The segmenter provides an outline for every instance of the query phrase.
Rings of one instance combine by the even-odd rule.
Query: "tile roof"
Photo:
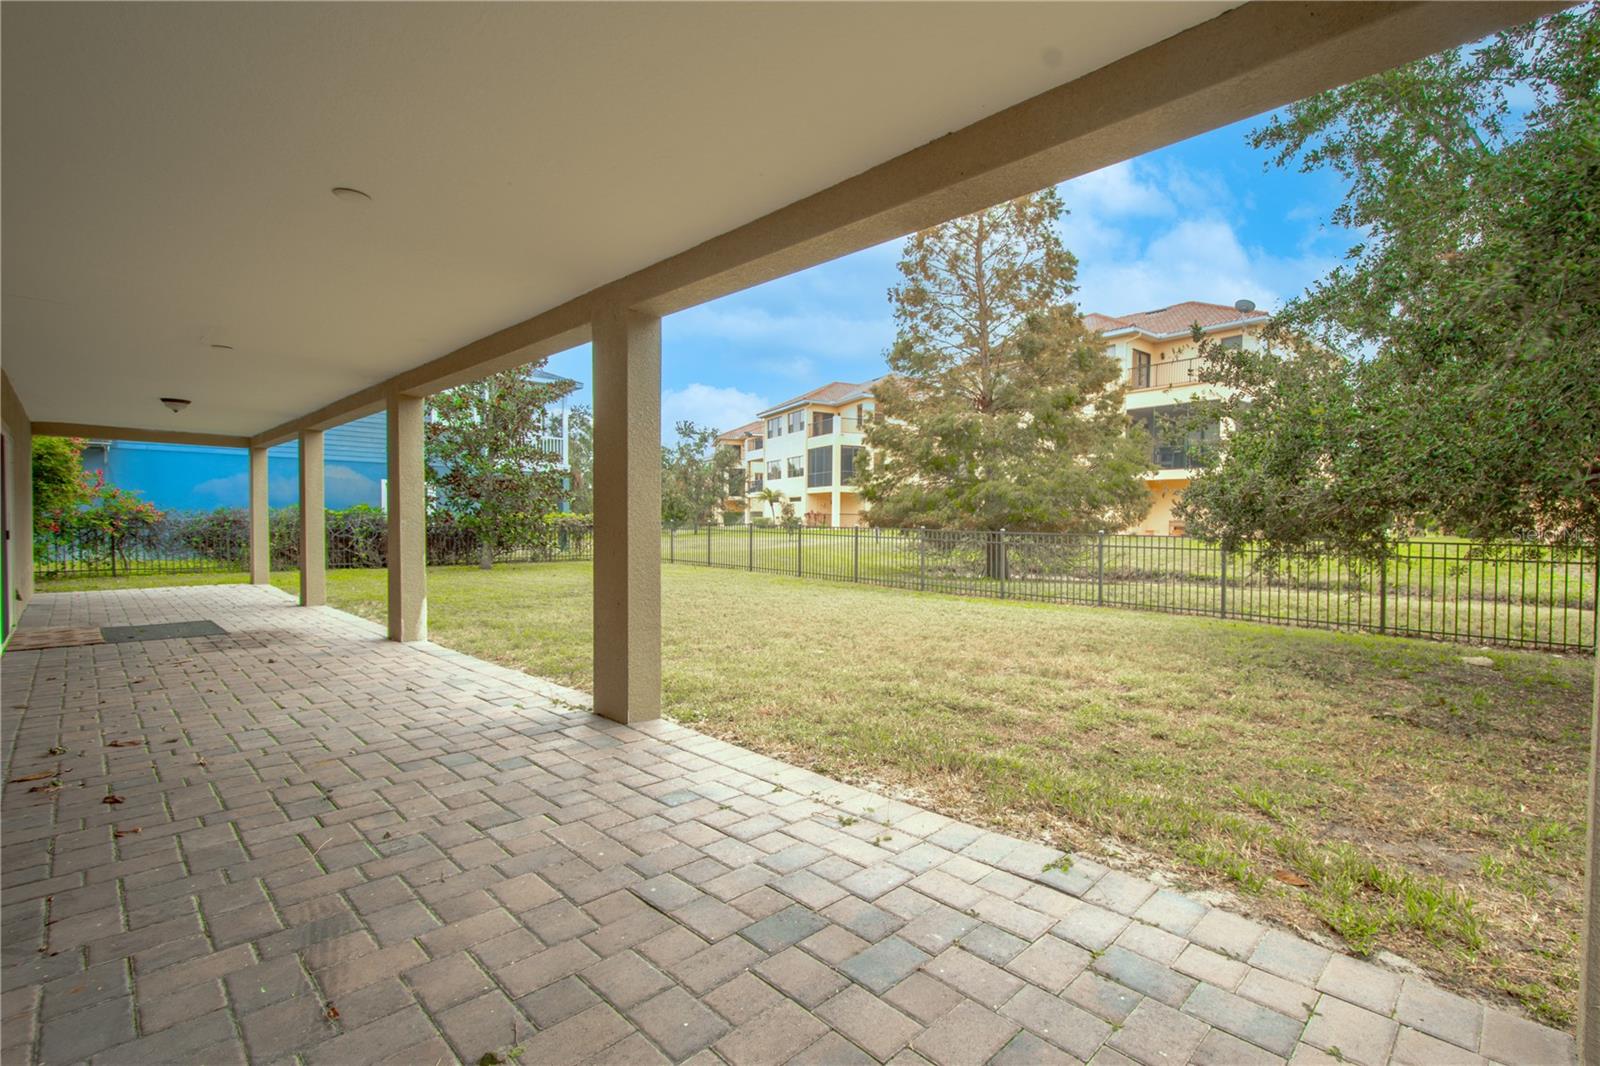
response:
[[[1188,332],[1195,324],[1208,328],[1241,321],[1267,320],[1270,316],[1264,311],[1241,312],[1233,306],[1195,301],[1186,301],[1165,307],[1117,316],[1092,313],[1084,315],[1084,322],[1091,329],[1101,332],[1132,328],[1154,336],[1172,336]]]
[[[719,443],[737,443],[747,436],[760,435],[764,426],[763,420],[755,420],[722,433],[717,439]]]
[[[802,403],[813,403],[830,406],[840,404],[859,397],[870,396],[870,386],[876,382],[855,383],[835,381],[775,405],[761,412],[763,416],[778,412]]]

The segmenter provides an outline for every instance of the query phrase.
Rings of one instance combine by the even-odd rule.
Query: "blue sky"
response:
[[[1060,185],[1068,213],[1061,224],[1066,245],[1079,259],[1079,309],[1115,314],[1154,308],[1187,299],[1229,303],[1245,297],[1270,311],[1335,265],[1353,241],[1353,235],[1327,224],[1343,190],[1335,176],[1264,167],[1267,155],[1248,146],[1247,135],[1262,119],[1241,122]],[[748,420],[761,408],[834,380],[862,381],[882,373],[894,330],[886,291],[896,282],[897,240],[671,316],[663,322],[663,437],[670,437],[674,421],[686,418],[724,430]],[[591,356],[586,346],[551,358],[548,369],[588,383]],[[578,402],[588,402],[587,384]]]

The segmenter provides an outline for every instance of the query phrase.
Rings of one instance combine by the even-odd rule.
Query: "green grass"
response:
[[[1397,950],[1455,986],[1511,995],[1547,1023],[1566,1024],[1575,1006],[1591,658],[1493,651],[1493,668],[1464,665],[1460,646],[1158,614],[969,599],[686,566],[663,567],[663,682],[666,713],[706,731],[847,780],[879,786],[936,809],[1092,853],[1127,845],[1191,884],[1231,887],[1259,911],[1301,927],[1339,934],[1356,951]],[[583,689],[591,685],[591,568],[583,562],[430,570],[430,637],[443,644]],[[384,618],[385,576],[380,570],[330,573],[330,603],[376,621]],[[293,574],[274,575],[274,583],[293,590]]]

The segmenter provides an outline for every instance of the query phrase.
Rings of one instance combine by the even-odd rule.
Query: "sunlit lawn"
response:
[[[715,734],[852,781],[873,781],[932,807],[1094,853],[1130,848],[1118,861],[1165,867],[1187,884],[1232,888],[1257,909],[1310,931],[1337,934],[1360,953],[1387,948],[1425,965],[1449,984],[1511,993],[1547,1022],[1567,1024],[1575,1001],[1591,658],[1491,651],[1492,669],[1461,662],[1473,648],[1112,610],[1000,603],[701,568],[663,567],[664,699],[668,714]],[[430,570],[429,635],[437,642],[582,689],[591,683],[591,568],[583,562]],[[341,571],[330,574],[330,603],[377,621],[384,617],[384,572]],[[294,573],[273,580],[294,589]]]

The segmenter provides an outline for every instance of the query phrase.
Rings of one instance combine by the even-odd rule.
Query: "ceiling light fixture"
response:
[[[182,398],[170,397],[164,397],[160,399],[161,403],[175,413],[181,412],[191,404],[190,400]]]
[[[367,193],[359,189],[341,186],[332,188],[332,194],[339,199],[349,202],[368,202],[373,198]]]

